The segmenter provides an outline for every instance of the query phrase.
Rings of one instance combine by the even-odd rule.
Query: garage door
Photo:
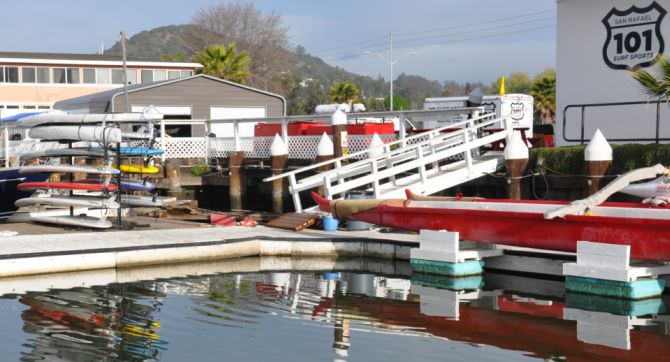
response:
[[[259,118],[267,116],[266,107],[210,107],[210,120],[226,120],[246,118]],[[234,135],[232,123],[224,123],[220,124],[212,123],[210,131],[218,137],[233,137]],[[254,133],[254,127],[256,123],[241,123],[239,127],[240,137],[253,137]]]

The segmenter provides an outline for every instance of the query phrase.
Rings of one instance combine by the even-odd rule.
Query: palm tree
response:
[[[651,71],[643,70],[638,67],[630,68],[629,71],[631,75],[644,89],[648,95],[659,100],[666,100],[670,101],[670,62],[659,54],[652,62],[652,65],[657,65],[656,71]]]
[[[215,45],[207,47],[204,51],[199,52],[192,56],[193,60],[204,66],[198,72],[234,82],[243,84],[250,74],[248,66],[250,61],[249,54],[245,51],[237,52],[236,44],[232,43],[227,47],[224,45]]]
[[[533,96],[534,102],[534,109],[540,121],[540,124],[551,124],[554,122],[556,113],[556,80],[555,76],[548,75],[536,79],[531,88],[530,94]]]
[[[354,83],[349,80],[344,82],[340,82],[336,83],[331,86],[329,94],[330,100],[337,103],[360,102],[359,98],[360,94],[360,90],[358,86]]]

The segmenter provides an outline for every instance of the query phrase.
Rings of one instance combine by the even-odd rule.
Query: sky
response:
[[[395,78],[402,73],[420,75],[433,80],[480,81],[489,84],[501,75],[517,71],[527,71],[531,76],[555,65],[556,0],[469,0],[465,1],[445,0],[343,0],[335,1],[313,0],[250,0],[264,12],[274,11],[281,15],[289,31],[291,46],[303,45],[310,54],[321,57],[328,63],[359,74],[389,78],[391,60],[395,60],[393,72]],[[112,1],[90,0],[3,0],[3,20],[0,24],[3,39],[0,43],[0,51],[52,52],[61,53],[96,53],[102,46],[109,47],[117,41],[122,29],[129,37],[142,31],[165,25],[189,23],[196,11],[227,0],[118,0]],[[393,33],[394,57],[389,56],[388,33]]]

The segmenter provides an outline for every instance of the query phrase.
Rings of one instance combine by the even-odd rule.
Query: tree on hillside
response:
[[[246,51],[237,52],[236,46],[234,43],[227,47],[224,45],[215,45],[207,47],[204,51],[199,52],[193,56],[193,60],[204,65],[200,72],[223,79],[232,81],[237,83],[244,84],[250,73],[248,67],[249,61],[249,57]]]
[[[339,82],[332,85],[330,89],[329,96],[330,100],[337,103],[359,102],[360,90],[358,86],[354,83],[348,80],[344,82]]]
[[[249,67],[251,74],[248,83],[255,87],[262,88],[267,82],[269,91],[276,91],[281,80],[274,76],[282,71],[286,71],[292,68],[292,57],[288,50],[288,28],[283,25],[281,16],[274,11],[264,15],[253,2],[239,1],[232,3],[222,3],[198,10],[191,21],[201,29],[201,35],[206,37],[206,44],[236,43],[240,50],[248,52],[250,60]]]
[[[169,54],[162,54],[160,58],[162,61],[175,62],[184,62],[186,58],[183,52],[178,52],[177,53],[173,55]]]
[[[528,94],[533,84],[527,72],[512,72],[505,80],[505,89],[507,94],[515,93]],[[500,88],[502,76],[495,81],[491,85],[487,92],[491,94],[498,94]]]
[[[536,116],[536,123],[545,124],[550,124],[554,123],[556,114],[556,80],[555,71],[546,72],[535,77],[530,93],[533,97],[534,101],[534,108]]]
[[[629,69],[631,75],[642,87],[645,93],[658,100],[666,100],[670,101],[670,61],[659,54],[652,62],[653,66],[650,70],[641,69],[637,67]]]
[[[394,95],[393,102],[393,109],[396,110],[407,110],[411,109],[411,105],[410,103],[407,99],[400,95]],[[386,111],[390,110],[390,96],[386,96],[384,99],[384,105]]]

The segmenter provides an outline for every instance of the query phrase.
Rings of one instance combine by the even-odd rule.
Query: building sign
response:
[[[667,11],[656,2],[642,9],[634,6],[622,12],[613,7],[602,21],[607,31],[607,37],[603,49],[604,62],[612,69],[625,69],[636,66],[647,67],[658,54],[662,54],[664,50],[664,42],[660,30],[661,23]]]

